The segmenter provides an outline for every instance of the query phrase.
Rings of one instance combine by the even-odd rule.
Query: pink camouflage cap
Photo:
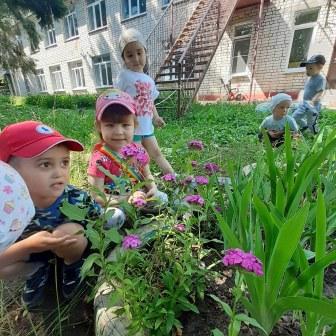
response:
[[[108,90],[101,94],[98,98],[96,102],[96,120],[100,121],[104,112],[106,108],[112,105],[121,105],[128,109],[130,113],[135,114],[136,114],[136,107],[134,99],[128,94],[118,89],[114,88],[109,90]]]

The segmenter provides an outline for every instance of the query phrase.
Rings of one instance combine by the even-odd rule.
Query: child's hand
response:
[[[274,138],[280,138],[284,133],[284,131],[269,130],[268,132],[271,137]]]
[[[64,235],[60,237],[57,237],[51,233],[47,231],[40,231],[30,236],[24,240],[27,247],[31,253],[37,253],[45,251],[52,250],[56,248],[68,246],[77,242],[77,238],[72,235]]]
[[[166,125],[165,121],[164,120],[164,119],[159,116],[155,117],[153,119],[154,126],[158,127],[162,127]]]
[[[157,193],[158,189],[157,190],[156,184],[155,186],[151,186],[151,188],[147,191],[146,196],[148,198],[154,197]]]

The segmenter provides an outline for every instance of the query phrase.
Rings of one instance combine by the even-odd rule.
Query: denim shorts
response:
[[[133,137],[133,141],[138,143],[142,141],[143,139],[148,138],[154,136],[154,133],[146,135],[134,135]]]

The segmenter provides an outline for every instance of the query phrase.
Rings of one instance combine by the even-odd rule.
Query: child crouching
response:
[[[264,119],[260,126],[260,132],[265,129],[271,142],[272,146],[277,146],[281,145],[284,141],[285,127],[287,122],[292,133],[292,135],[297,136],[298,134],[298,127],[294,118],[286,114],[292,102],[292,98],[288,95],[283,93],[280,93],[274,96],[273,96],[269,105],[269,108],[272,114]],[[262,133],[259,134],[259,139],[263,138],[262,137]]]
[[[17,262],[39,263],[40,267],[27,280],[23,290],[22,301],[28,308],[32,308],[41,303],[49,275],[50,267],[49,260],[57,257],[63,260],[62,275],[62,293],[65,298],[71,298],[80,286],[80,270],[83,263],[83,255],[87,247],[88,242],[82,231],[86,224],[88,219],[94,219],[100,215],[101,208],[86,192],[68,184],[70,167],[70,151],[82,151],[83,147],[78,141],[66,138],[58,132],[40,122],[32,121],[26,121],[7,126],[0,134],[0,160],[7,162],[21,175],[27,186],[35,207],[35,215],[30,223],[24,230],[18,241],[24,243],[29,241],[30,248],[18,258]],[[65,201],[82,209],[87,209],[87,220],[78,222],[68,217],[61,212],[61,206]]]
[[[89,160],[88,177],[89,183],[105,193],[110,201],[110,205],[118,205],[123,201],[127,201],[143,207],[152,197],[162,203],[167,202],[167,195],[158,190],[149,168],[149,158],[146,151],[141,145],[133,143],[134,130],[136,125],[135,107],[135,102],[131,96],[117,89],[112,89],[102,94],[97,100],[96,107],[96,128],[101,138],[101,142],[96,144]],[[140,182],[144,182],[144,188],[131,194],[132,187]],[[95,195],[97,202],[104,202],[99,195]]]

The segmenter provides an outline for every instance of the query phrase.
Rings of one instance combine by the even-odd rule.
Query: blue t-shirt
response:
[[[325,76],[321,74],[317,74],[308,78],[304,86],[304,94],[303,99],[306,100],[312,100],[316,94],[320,92],[325,90],[326,86],[326,80]]]
[[[291,131],[298,132],[299,129],[297,124],[294,118],[288,115],[284,116],[282,119],[278,120],[274,119],[272,114],[264,119],[260,126],[260,130],[263,129],[278,131],[284,131],[286,123],[288,123]]]
[[[34,217],[24,231],[22,235],[24,237],[42,230],[49,230],[51,231],[61,224],[70,223],[80,223],[83,227],[86,226],[88,220],[93,220],[98,218],[102,214],[102,210],[99,204],[85,191],[70,185],[68,185],[61,196],[57,198],[53,204],[47,208],[43,209],[35,208],[36,212]],[[65,200],[70,204],[74,205],[82,209],[89,209],[84,220],[80,221],[69,218],[59,210]]]

